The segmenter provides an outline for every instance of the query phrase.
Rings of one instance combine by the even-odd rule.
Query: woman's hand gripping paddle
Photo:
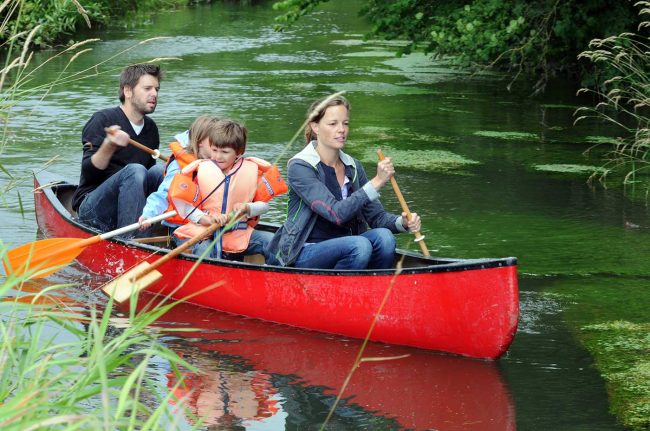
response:
[[[393,175],[390,179],[392,186],[401,206],[403,211],[407,214],[408,220],[411,220],[412,215],[395,179]],[[424,237],[418,230],[414,232],[415,237],[414,241],[419,243],[421,249],[424,256],[431,256],[424,242]],[[377,149],[377,153],[380,161],[386,158],[381,149]]]
[[[36,241],[22,245],[9,251],[4,262],[5,271],[7,275],[11,274],[19,276],[29,273],[29,278],[43,278],[57,271],[74,260],[86,247],[107,239],[129,232],[137,230],[141,226],[140,222],[129,225],[109,232],[84,239],[76,238],[54,238]],[[177,211],[171,211],[144,221],[153,224],[175,215]]]
[[[191,238],[162,257],[151,263],[144,261],[118,277],[116,279],[102,287],[102,291],[107,295],[113,298],[115,302],[121,303],[129,299],[132,294],[136,294],[142,290],[147,288],[162,278],[162,274],[156,269],[182,253],[206,237],[211,235],[223,225],[218,223],[214,223],[198,234]],[[228,223],[232,223],[241,217],[241,213],[235,213],[228,216]]]

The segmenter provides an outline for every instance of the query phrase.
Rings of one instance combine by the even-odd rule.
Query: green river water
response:
[[[497,76],[471,76],[416,54],[396,59],[394,43],[362,40],[368,25],[356,16],[357,2],[335,0],[304,19],[286,33],[274,33],[272,2],[213,4],[158,14],[145,24],[76,36],[102,38],[70,67],[76,71],[91,66],[144,39],[161,36],[169,37],[140,46],[109,62],[114,72],[54,87],[45,99],[29,98],[18,103],[11,124],[11,138],[1,157],[2,165],[14,175],[27,175],[56,156],[49,169],[76,183],[81,155],[80,129],[93,111],[117,104],[117,75],[124,64],[159,57],[177,57],[180,61],[166,62],[158,108],[152,116],[158,124],[163,143],[187,127],[198,114],[211,113],[244,121],[249,131],[248,154],[284,163],[303,143],[287,144],[297,130],[312,99],[345,89],[352,106],[348,151],[372,171],[378,146],[395,159],[399,183],[413,211],[422,215],[427,244],[435,255],[464,258],[516,256],[519,260],[520,325],[510,351],[495,364],[416,351],[404,365],[368,365],[368,374],[352,387],[328,429],[549,430],[622,430],[609,411],[606,386],[575,334],[582,325],[617,319],[642,322],[648,318],[639,300],[647,284],[647,264],[650,251],[648,209],[642,201],[627,198],[621,189],[587,186],[585,173],[556,173],[557,164],[597,165],[584,154],[596,137],[611,136],[613,131],[588,121],[573,127],[573,112],[580,103],[571,84],[554,83],[544,97],[531,99],[524,84],[521,91],[506,92],[507,82]],[[170,346],[198,365],[208,377],[195,380],[194,410],[219,429],[315,430],[323,420],[353,360],[357,342],[181,308],[176,319],[206,326],[206,331],[191,339],[166,339]],[[30,184],[24,181],[0,209],[0,238],[9,248],[35,239],[36,227]],[[53,79],[66,64],[67,57],[47,64],[33,81],[33,85]],[[245,334],[239,351],[222,340],[223,325],[234,325]],[[74,266],[50,278],[54,281],[89,282],[83,268]],[[282,222],[284,202],[276,202],[266,220]],[[398,202],[387,188],[381,200],[391,211],[398,211]],[[165,383],[168,371],[163,360],[152,370]],[[400,247],[418,249],[405,234],[399,238]],[[34,62],[42,61],[58,51],[39,52]],[[77,293],[101,303],[101,295]],[[262,343],[260,333],[277,343]]]

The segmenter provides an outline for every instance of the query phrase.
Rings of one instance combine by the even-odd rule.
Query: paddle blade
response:
[[[152,265],[146,261],[140,263],[111,282],[102,287],[102,291],[108,296],[112,296],[115,302],[122,303],[129,299],[134,291],[137,293],[153,284],[162,278],[162,274],[156,270],[152,270],[142,277],[137,277]]]
[[[43,278],[55,272],[76,258],[84,249],[84,245],[87,241],[77,238],[52,238],[28,243],[10,250],[7,254],[4,263],[5,270],[7,275],[12,274],[18,276],[22,276],[30,271],[30,278]]]

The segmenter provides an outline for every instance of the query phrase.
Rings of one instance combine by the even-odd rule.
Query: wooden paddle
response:
[[[129,137],[128,143],[145,152],[151,154],[154,159],[160,159],[165,162],[168,162],[168,157],[161,154],[158,150],[154,150],[130,138]],[[109,127],[105,128],[106,133],[114,134],[115,130]]]
[[[402,208],[402,209],[407,215],[408,220],[412,220],[412,215],[395,179],[393,175],[390,179],[392,186]],[[423,241],[425,237],[418,231],[414,232],[415,237],[414,241],[419,243],[421,249],[424,256],[430,256],[428,249]],[[380,148],[376,151],[380,160],[384,160],[385,156]]]
[[[129,299],[134,292],[137,293],[147,288],[162,278],[162,274],[156,269],[182,253],[206,237],[211,235],[222,226],[214,222],[213,224],[171,251],[164,256],[151,263],[144,261],[118,277],[116,279],[102,287],[102,291],[107,295],[113,298],[115,302],[121,303]],[[228,223],[238,219],[239,214],[229,216]]]
[[[66,265],[76,258],[86,247],[107,239],[138,229],[142,224],[134,223],[130,225],[85,239],[75,238],[53,238],[31,242],[10,250],[4,263],[6,274],[23,275],[29,270],[37,270],[29,278],[43,278],[59,270],[62,266]],[[176,215],[176,211],[171,211],[146,220],[145,222],[152,224]]]

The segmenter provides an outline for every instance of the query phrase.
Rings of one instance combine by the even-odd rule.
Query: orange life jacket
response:
[[[253,157],[247,158],[258,164],[258,180],[256,192],[253,201],[259,201],[268,202],[275,196],[286,193],[288,191],[288,187],[286,183],[283,179],[279,171],[277,164],[270,165],[267,161]]]
[[[182,175],[187,175],[195,172],[195,180],[202,195],[206,197],[199,207],[203,211],[209,214],[226,214],[232,211],[234,203],[252,202],[256,193],[259,178],[258,171],[258,163],[248,158],[237,160],[232,169],[232,173],[224,175],[220,168],[211,160],[198,160],[190,164],[182,170]],[[221,237],[221,250],[230,253],[239,253],[245,251],[248,246],[256,220],[239,222],[228,231],[223,233]],[[189,222],[178,228],[174,233],[178,238],[185,239],[191,238],[199,234],[205,228],[197,224]],[[196,196],[196,193],[186,191],[182,192],[186,198]],[[176,199],[181,200],[179,194],[171,197],[173,203]],[[271,166],[266,161],[266,165]]]
[[[167,171],[167,168],[172,161],[176,160],[179,165],[181,170],[185,168],[185,167],[198,158],[190,152],[177,141],[175,141],[168,144],[172,154],[172,157],[169,158],[165,167],[165,175]]]
[[[167,169],[170,163],[174,160],[176,160],[181,170],[194,161],[198,159],[177,141],[175,141],[169,144],[172,155],[166,164],[164,173],[167,174]],[[180,214],[184,214],[178,210],[168,198],[168,206],[165,212],[176,210],[178,215],[169,218],[165,221],[168,223],[180,225],[186,223],[186,219]],[[177,184],[173,186],[185,190],[188,184],[182,185]],[[173,184],[176,179],[175,177],[172,181]],[[192,203],[192,200],[187,201]],[[172,186],[170,184],[170,190]]]

